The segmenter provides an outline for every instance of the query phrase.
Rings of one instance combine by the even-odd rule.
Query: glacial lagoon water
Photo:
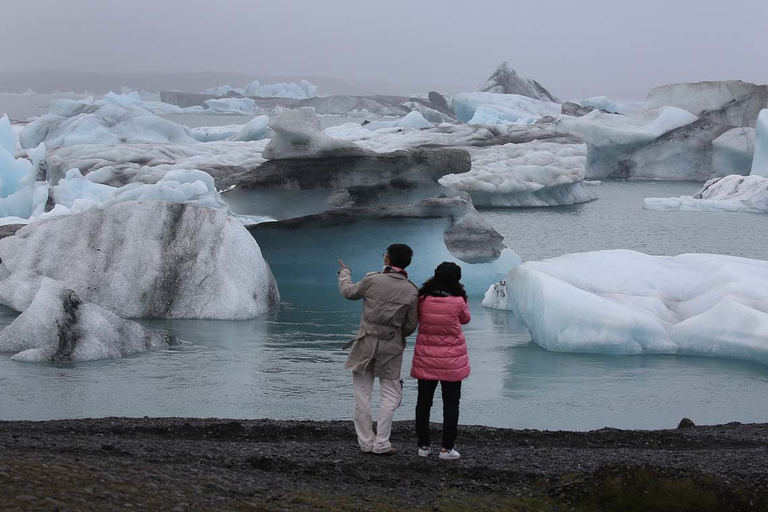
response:
[[[339,346],[355,332],[361,304],[341,299],[333,286],[335,261],[323,261],[329,251],[312,251],[319,239],[309,237],[305,248],[293,233],[291,249],[304,258],[304,275],[317,271],[318,280],[293,279],[288,266],[275,265],[283,299],[279,310],[252,321],[144,321],[149,325],[178,335],[185,342],[181,347],[119,360],[71,364],[30,364],[11,362],[9,354],[0,354],[0,420],[116,416],[175,416],[294,419],[351,419],[352,410],[351,376],[343,367],[346,354]],[[596,428],[671,428],[685,415],[699,424],[766,421],[768,406],[768,365],[720,359],[670,356],[610,356],[548,352],[535,345],[512,313],[481,308],[479,294],[470,297],[473,319],[466,329],[473,371],[463,388],[460,423],[519,428],[590,430]],[[701,185],[693,183],[635,182],[607,182],[598,188],[600,200],[578,206],[513,210],[489,210],[483,212],[524,260],[547,258],[570,252],[618,248],[670,255],[688,252],[707,252],[768,259],[768,244],[764,239],[767,217],[754,214],[655,212],[642,210],[642,198],[692,195]],[[416,393],[415,381],[407,376],[414,338],[410,338],[405,360],[405,395],[396,420],[412,419]],[[369,251],[373,260],[368,268],[353,268],[356,278],[380,265],[377,257],[390,240],[378,239],[376,232],[363,244],[383,246]],[[274,238],[261,242],[266,258],[285,254]],[[9,324],[16,314],[4,308],[0,311],[0,326]],[[347,244],[338,251],[348,253],[356,248]],[[440,419],[439,399],[432,414]]]

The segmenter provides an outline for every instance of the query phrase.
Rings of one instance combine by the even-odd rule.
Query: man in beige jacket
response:
[[[351,300],[363,299],[363,312],[356,338],[343,346],[352,349],[346,362],[346,368],[353,370],[353,385],[355,400],[354,423],[361,451],[384,455],[391,455],[397,452],[389,441],[393,416],[402,399],[402,382],[400,378],[405,338],[415,331],[418,323],[418,288],[407,278],[406,267],[410,264],[413,252],[409,246],[402,244],[394,244],[389,246],[384,256],[385,267],[382,271],[369,273],[359,283],[352,283],[350,270],[340,259],[338,275],[339,290],[344,297]],[[380,410],[377,422],[377,432],[375,437],[372,428],[371,399],[374,377],[379,377],[381,397]]]

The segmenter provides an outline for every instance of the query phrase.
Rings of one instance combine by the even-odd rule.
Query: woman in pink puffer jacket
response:
[[[470,317],[466,292],[460,282],[462,269],[454,263],[443,262],[436,268],[434,276],[425,282],[419,292],[419,324],[410,377],[418,379],[418,396],[416,410],[416,431],[418,439],[418,455],[426,457],[431,453],[429,425],[429,416],[437,383],[441,384],[443,404],[443,430],[442,449],[439,455],[441,459],[458,459],[461,455],[454,448],[457,431],[462,380],[471,373],[466,342],[461,325],[469,323]]]

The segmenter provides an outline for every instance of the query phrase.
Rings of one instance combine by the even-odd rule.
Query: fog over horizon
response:
[[[134,0],[128,4],[111,0],[27,0],[3,6],[6,22],[2,38],[7,49],[0,58],[0,73],[40,70],[70,70],[104,73],[164,73],[211,72],[258,76],[323,77],[355,82],[387,83],[443,91],[474,90],[505,60],[522,76],[536,80],[562,100],[602,95],[614,98],[643,99],[651,88],[669,83],[735,79],[763,84],[768,83],[768,3],[764,0],[736,0],[727,3],[695,0],[647,1],[625,5],[606,0],[585,0],[579,3],[557,0],[526,5],[498,0],[468,2],[425,0],[418,2],[391,0],[384,4],[369,5],[348,0],[332,0],[322,3],[305,0],[271,2],[224,0],[206,6],[181,0]]]

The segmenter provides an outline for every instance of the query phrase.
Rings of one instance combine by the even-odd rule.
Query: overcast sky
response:
[[[667,83],[735,79],[768,84],[768,0],[549,0],[535,1],[495,0],[219,0],[204,2],[189,0],[0,0],[2,14],[0,71],[64,69],[106,72],[128,71],[147,72],[220,71],[262,75],[324,76],[348,80],[417,84],[441,90],[456,89],[472,90],[487,78],[501,61],[508,60],[520,75],[535,79],[562,99],[604,95],[619,99],[642,99],[650,88]]]

